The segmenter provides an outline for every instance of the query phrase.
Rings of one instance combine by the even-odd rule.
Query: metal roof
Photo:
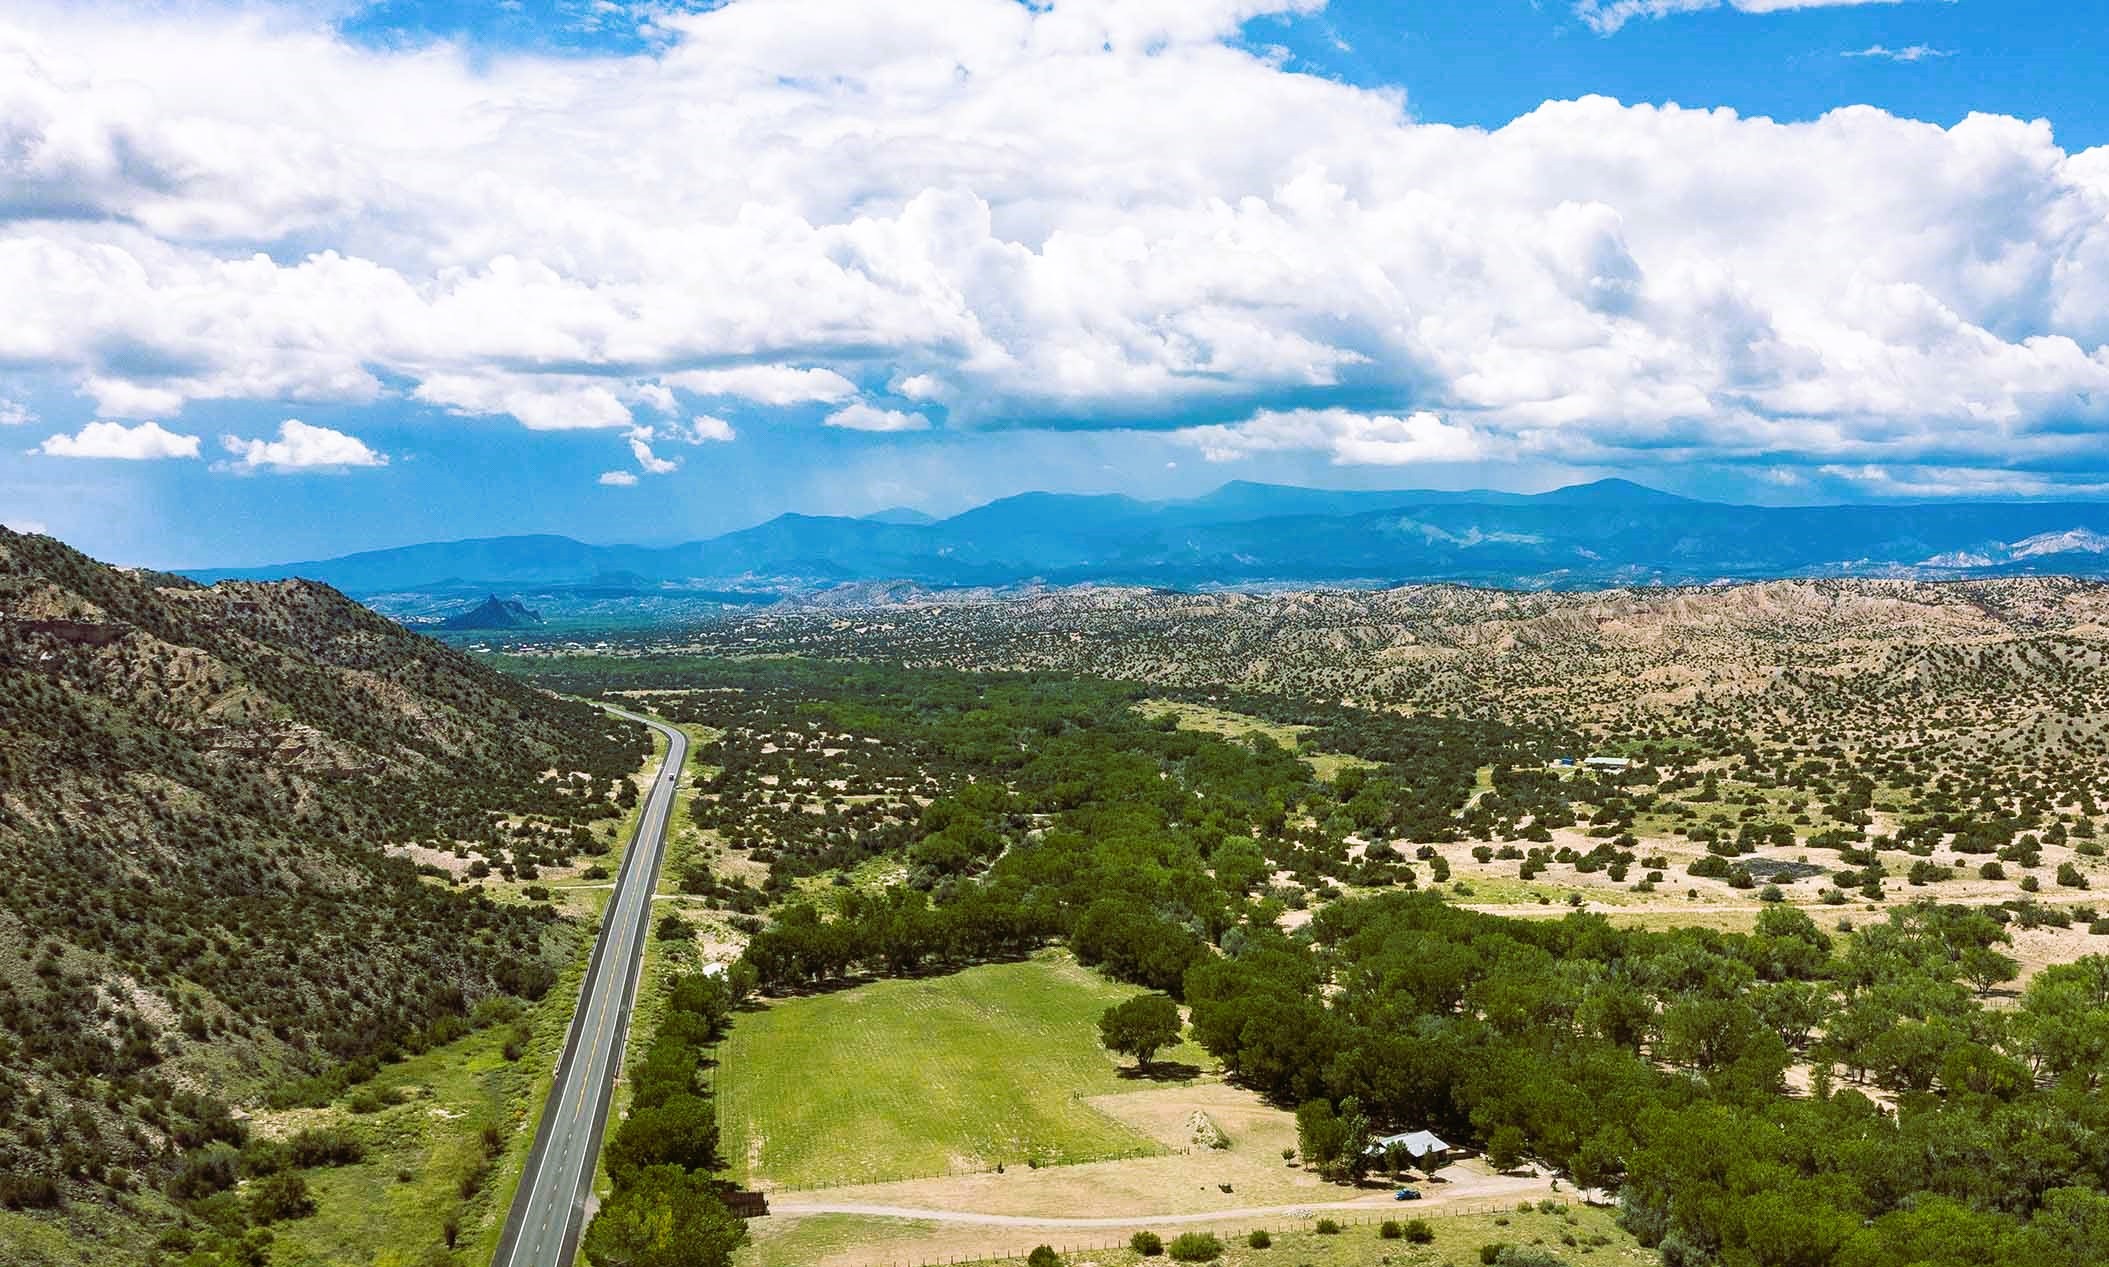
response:
[[[1369,1152],[1382,1154],[1393,1144],[1402,1144],[1409,1153],[1416,1156],[1430,1152],[1448,1152],[1451,1146],[1425,1129],[1380,1138],[1372,1141]]]

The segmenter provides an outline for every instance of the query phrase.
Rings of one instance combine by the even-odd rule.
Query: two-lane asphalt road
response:
[[[570,1267],[584,1227],[585,1208],[625,1042],[651,916],[651,901],[663,855],[667,826],[687,748],[686,735],[646,718],[611,708],[614,714],[650,727],[667,739],[668,751],[646,798],[636,834],[625,854],[556,1072],[556,1077],[494,1259],[494,1267]]]

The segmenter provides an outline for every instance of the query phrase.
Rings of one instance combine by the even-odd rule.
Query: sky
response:
[[[1027,489],[1194,496],[1233,478],[1336,487],[1541,489],[1613,475],[1695,496],[1763,503],[2109,496],[2109,120],[2098,86],[2109,57],[2109,4],[1990,0],[824,0],[245,3],[12,0],[0,13],[0,524],[57,535],[103,559],[160,566],[258,565],[429,540],[549,531],[605,543],[689,541],[791,512],[857,515],[903,505],[942,515]]]

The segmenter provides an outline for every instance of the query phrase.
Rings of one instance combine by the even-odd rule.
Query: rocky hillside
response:
[[[238,1134],[237,1112],[298,1080],[373,1061],[448,1034],[485,997],[543,993],[569,940],[547,906],[503,905],[391,855],[389,846],[476,847],[511,866],[565,855],[590,821],[617,813],[611,789],[643,759],[645,739],[594,710],[527,689],[312,582],[226,583],[207,588],[174,577],[117,571],[49,539],[0,531],[0,1105],[0,1203],[15,1206],[110,1199],[125,1188],[158,1185],[190,1149]]]

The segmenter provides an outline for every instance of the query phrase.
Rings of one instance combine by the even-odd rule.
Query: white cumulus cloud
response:
[[[926,430],[931,426],[930,420],[922,413],[879,408],[863,402],[859,402],[829,414],[824,420],[825,426],[868,432],[902,432]]]
[[[683,438],[690,443],[731,442],[736,439],[737,433],[733,426],[723,418],[709,415],[698,415],[692,419]]]
[[[313,470],[343,470],[355,467],[374,467],[386,465],[388,457],[373,450],[357,437],[330,428],[312,425],[295,418],[281,422],[276,440],[244,439],[231,435],[221,437],[224,449],[233,456],[235,470],[267,470],[283,473]]]
[[[75,435],[57,434],[47,437],[38,451],[47,456],[82,459],[145,460],[199,457],[199,436],[173,433],[150,421],[130,427],[115,421],[95,421],[87,424]]]
[[[679,460],[659,458],[649,444],[656,434],[648,428],[630,433],[628,440],[629,447],[641,471],[646,474],[668,474],[679,468]]]
[[[460,413],[474,415],[509,415],[532,430],[570,430],[626,427],[632,423],[632,414],[615,385],[588,375],[522,373],[504,370],[438,373],[424,379],[412,393],[418,399]]]
[[[610,470],[601,474],[598,479],[598,483],[605,486],[624,487],[634,486],[639,482],[636,475],[630,472],[621,470]]]

